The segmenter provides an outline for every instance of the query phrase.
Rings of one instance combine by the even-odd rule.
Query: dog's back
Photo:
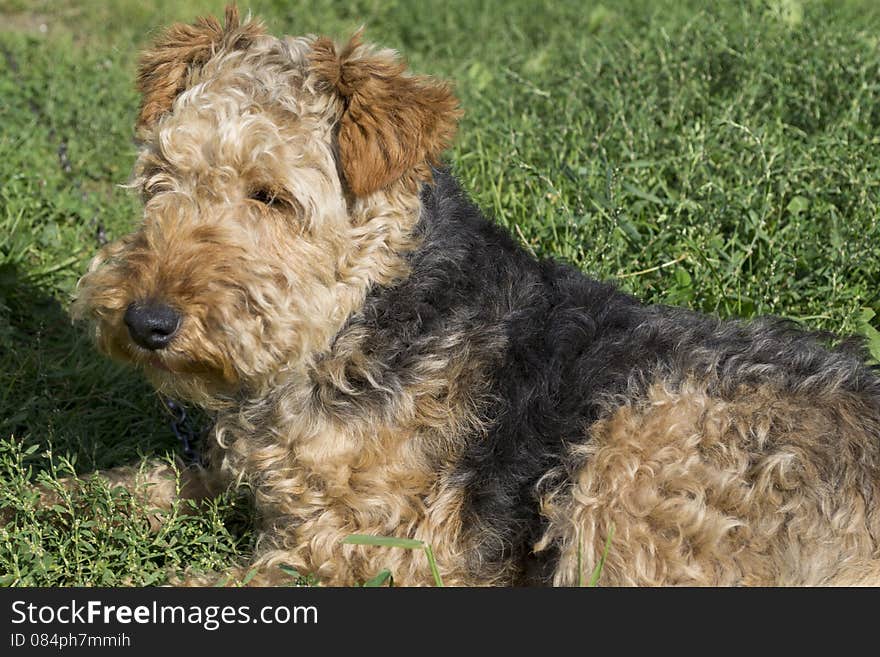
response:
[[[421,246],[411,255],[411,276],[390,289],[375,289],[358,319],[376,337],[371,356],[388,364],[384,371],[397,378],[449,348],[462,350],[486,372],[479,421],[470,427],[453,476],[466,490],[465,523],[484,538],[471,558],[483,568],[517,562],[520,581],[577,582],[576,563],[590,569],[611,535],[605,578],[609,583],[825,584],[854,571],[872,573],[880,527],[876,505],[880,497],[880,380],[856,342],[831,347],[833,336],[807,333],[782,320],[726,321],[676,308],[646,305],[561,263],[535,260],[469,202],[450,173],[440,170],[422,195]]]

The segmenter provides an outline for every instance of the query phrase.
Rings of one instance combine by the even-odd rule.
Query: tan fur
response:
[[[484,363],[469,358],[465,341],[451,334],[417,368],[411,385],[396,391],[392,409],[379,415],[355,413],[350,403],[332,401],[356,379],[374,377],[357,328],[339,332],[362,304],[370,285],[387,285],[408,273],[405,255],[418,244],[412,233],[420,211],[416,186],[451,136],[457,109],[445,85],[403,75],[403,65],[352,40],[338,58],[339,84],[327,84],[327,40],[269,38],[254,24],[240,25],[233,10],[222,33],[213,18],[172,28],[142,60],[141,75],[145,109],[139,122],[143,141],[132,185],[141,191],[146,206],[140,229],[103,249],[81,281],[74,313],[94,319],[98,345],[109,355],[140,365],[159,391],[198,403],[218,413],[212,441],[219,456],[214,460],[225,480],[250,485],[263,527],[254,563],[260,572],[253,584],[285,577],[277,567],[284,562],[336,584],[358,582],[390,567],[397,583],[428,584],[431,580],[423,552],[341,545],[350,532],[419,538],[431,543],[448,583],[470,582],[465,553],[470,539],[461,529],[462,492],[445,480],[460,447],[454,440],[465,427],[478,428]],[[170,304],[185,317],[171,346],[152,353],[132,343],[122,316],[130,303],[151,298]],[[341,120],[339,143],[345,183],[338,174],[333,128]],[[395,116],[399,130],[390,133],[383,122]],[[193,584],[217,580],[209,575],[193,575]],[[375,139],[389,139],[394,148],[377,147]],[[347,134],[357,122],[363,138]],[[344,183],[357,195],[347,199]]]
[[[278,566],[286,564],[319,576],[322,582],[339,585],[362,581],[388,567],[397,582],[408,586],[433,582],[423,551],[342,544],[345,537],[354,533],[415,538],[431,544],[446,584],[490,583],[485,579],[475,580],[466,557],[485,537],[465,534],[461,526],[462,491],[447,480],[462,446],[454,438],[480,426],[479,411],[483,363],[473,360],[455,336],[449,336],[444,357],[424,361],[421,377],[413,385],[398,391],[393,415],[377,417],[338,416],[328,398],[313,396],[313,384],[332,380],[344,387],[349,376],[335,370],[343,363],[357,363],[358,335],[353,332],[341,335],[329,357],[311,369],[308,383],[279,390],[280,403],[272,409],[273,434],[265,435],[251,425],[241,423],[241,416],[223,417],[215,432],[224,450],[223,468],[251,486],[257,505],[271,530],[264,535],[255,564],[261,576],[251,583],[269,582],[283,576]]]
[[[216,50],[221,48],[232,49],[245,47],[264,31],[260,23],[250,22],[241,27],[237,7],[230,5],[226,11],[224,27],[213,17],[202,17],[193,25],[177,24],[171,27],[158,39],[153,47],[142,54],[138,68],[137,87],[143,97],[137,121],[137,129],[145,129],[152,125],[163,115],[170,111],[174,101],[186,87],[193,71],[213,56]]]
[[[643,402],[623,406],[592,427],[590,441],[572,450],[585,465],[574,474],[572,485],[553,490],[545,497],[543,510],[551,527],[537,548],[544,549],[555,543],[563,555],[553,583],[570,586],[589,576],[604,551],[607,537],[614,532],[600,581],[604,585],[736,585],[791,586],[864,583],[880,585],[880,513],[876,510],[880,493],[878,464],[869,458],[877,428],[864,426],[870,415],[856,400],[841,393],[827,400],[779,392],[766,388],[744,389],[730,402],[711,396],[706,385],[693,382],[673,390],[657,382]],[[579,551],[583,574],[576,572]]]
[[[278,375],[290,376],[280,365],[300,366],[329,348],[329,343],[374,283],[386,284],[406,273],[405,255],[415,244],[410,232],[418,216],[418,196],[400,183],[347,205],[332,152],[331,130],[341,102],[330,92],[316,91],[317,81],[309,68],[310,39],[280,41],[267,37],[244,51],[221,52],[199,69],[194,86],[179,97],[174,111],[146,132],[133,183],[145,197],[144,220],[141,229],[101,250],[81,283],[75,313],[96,317],[98,344],[110,355],[147,366],[147,374],[158,389],[216,408],[227,405],[231,393],[245,384],[252,393],[273,388]],[[137,299],[163,299],[185,314],[184,324],[171,349],[148,353],[130,342],[122,317],[128,304]],[[249,198],[254,191],[268,186],[277,191],[271,208]],[[293,271],[288,263],[310,263]],[[229,87],[241,91],[230,96]]]

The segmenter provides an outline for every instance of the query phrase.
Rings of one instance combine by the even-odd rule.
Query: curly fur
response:
[[[159,390],[211,409],[216,417],[209,457],[212,475],[249,485],[261,528],[253,563],[259,572],[251,583],[270,584],[284,577],[277,565],[288,564],[332,584],[354,584],[388,567],[400,584],[429,584],[430,572],[422,552],[342,544],[351,532],[417,538],[432,545],[442,577],[450,584],[576,584],[601,556],[607,536],[614,531],[602,581],[609,584],[880,584],[880,381],[856,345],[798,331],[776,320],[724,321],[673,308],[646,305],[557,261],[536,261],[468,201],[450,172],[432,167],[451,137],[460,111],[446,84],[408,74],[393,52],[364,47],[357,36],[341,49],[324,37],[274,38],[229,10],[225,29],[212,19],[172,28],[141,61],[141,146],[132,184],[144,197],[141,227],[99,253],[80,283],[75,312],[92,320],[101,350],[141,368]],[[123,317],[129,305],[149,300],[169,304],[184,318],[168,347],[149,351],[132,342]],[[186,584],[217,581],[211,574],[192,574]]]

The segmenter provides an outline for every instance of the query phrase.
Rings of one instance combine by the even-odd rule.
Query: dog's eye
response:
[[[249,193],[248,198],[270,207],[280,204],[281,200],[275,191],[267,188],[258,188]]]

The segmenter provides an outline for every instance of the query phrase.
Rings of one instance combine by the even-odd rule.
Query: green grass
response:
[[[352,534],[345,538],[341,543],[368,546],[375,546],[394,547],[413,550],[423,550],[426,556],[426,560],[435,586],[440,587],[444,586],[433,552],[432,546],[420,540],[394,537],[357,534]],[[394,576],[392,572],[383,570],[365,583],[365,585],[374,586],[380,585]]]
[[[613,279],[646,301],[679,304],[725,316],[783,315],[809,327],[870,336],[880,357],[880,37],[880,5],[873,0],[606,1],[558,0],[544,7],[528,0],[243,1],[277,33],[321,32],[342,38],[364,23],[369,39],[404,51],[415,70],[454,79],[466,114],[449,160],[474,198],[537,254],[565,258],[593,275]],[[32,482],[51,484],[65,471],[81,473],[179,449],[160,401],[137,376],[100,358],[67,314],[72,289],[101,240],[123,235],[138,217],[137,201],[122,188],[134,159],[132,128],[137,102],[133,87],[135,54],[159,27],[202,11],[221,13],[223,2],[97,2],[0,0],[0,502],[10,520],[0,531],[0,583],[16,585],[159,583],[180,566],[221,569],[251,549],[246,514],[234,499],[222,499],[204,516],[175,515],[160,534],[150,534],[134,501],[97,483],[53,508],[36,508]]]

